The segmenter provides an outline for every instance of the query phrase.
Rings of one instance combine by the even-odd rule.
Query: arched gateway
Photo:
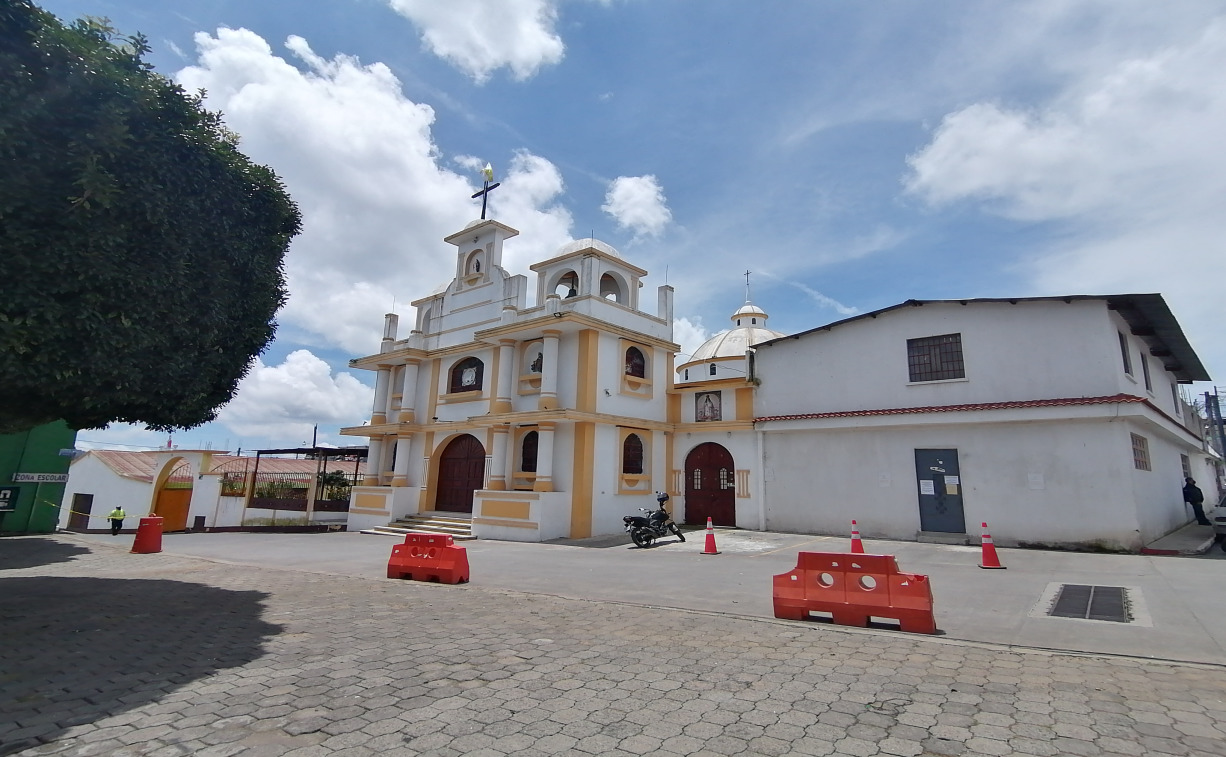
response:
[[[691,525],[705,525],[707,518],[711,518],[714,525],[735,526],[735,470],[732,456],[728,450],[721,445],[709,442],[698,445],[687,455],[685,463],[685,523]]]
[[[450,441],[441,453],[438,470],[438,483],[435,510],[470,513],[473,509],[473,499],[474,491],[483,487],[485,474],[486,454],[482,444],[472,435],[464,434]]]

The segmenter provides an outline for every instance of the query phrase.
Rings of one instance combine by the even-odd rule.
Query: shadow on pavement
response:
[[[93,722],[153,702],[180,686],[225,669],[245,664],[263,655],[263,642],[282,628],[262,620],[264,592],[225,590],[182,581],[86,578],[16,577],[0,579],[0,755],[7,755],[54,740],[69,727]]]
[[[44,537],[10,537],[0,540],[0,570],[12,570],[35,567],[55,563],[68,562],[91,552],[89,548]]]

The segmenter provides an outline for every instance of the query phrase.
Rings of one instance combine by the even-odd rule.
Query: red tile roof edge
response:
[[[1146,403],[1146,399],[1138,396],[1121,393],[1109,396],[1062,398],[937,406],[928,406],[799,414],[758,417],[754,419],[754,423],[774,421],[898,415],[944,412],[958,412],[1007,409],[1124,403]]]

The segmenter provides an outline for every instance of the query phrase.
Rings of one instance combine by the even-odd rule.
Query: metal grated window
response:
[[[950,379],[965,378],[965,371],[960,333],[907,340],[909,381],[916,382]]]
[[[1134,460],[1134,467],[1139,470],[1143,470],[1148,471],[1152,470],[1150,460],[1147,437],[1132,433],[1131,437]]]
[[[1081,585],[1062,585],[1048,614],[1054,617],[1074,618],[1127,623],[1132,620],[1126,589],[1122,587],[1116,587]]]

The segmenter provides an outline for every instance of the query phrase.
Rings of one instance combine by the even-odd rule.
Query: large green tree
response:
[[[0,0],[0,433],[16,431],[62,417],[73,428],[96,428],[114,421],[143,423],[157,431],[190,427],[213,419],[275,333],[274,315],[285,299],[283,258],[300,225],[299,212],[273,171],[246,158],[218,115],[203,108],[201,95],[188,94],[142,59],[149,50],[142,36],[120,37],[104,20],[86,19],[67,25],[26,0]]]

